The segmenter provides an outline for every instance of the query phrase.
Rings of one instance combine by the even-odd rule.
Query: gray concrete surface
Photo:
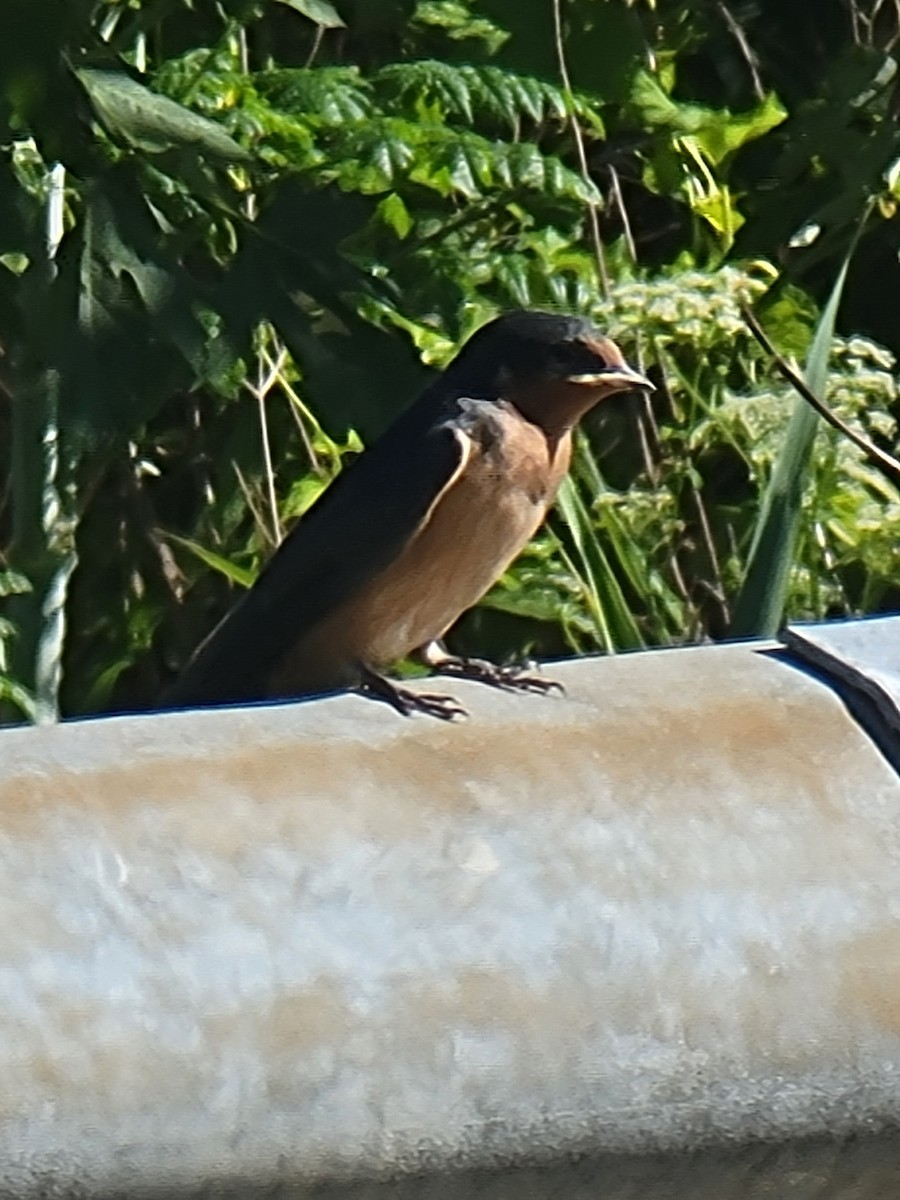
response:
[[[464,725],[404,718],[354,696],[280,707],[114,719],[0,733],[0,1192],[3,1196],[172,1195],[398,1197],[505,1196],[661,1200],[788,1197],[804,1200],[884,1200],[900,1190],[900,781],[824,684],[746,646],[670,651],[558,666],[567,697],[509,697],[475,685],[452,685],[473,715]]]
[[[851,621],[835,622],[789,627],[782,632],[781,639],[795,657],[864,697],[873,705],[875,719],[884,729],[884,737],[896,742],[895,757],[900,757],[900,616],[890,616]]]

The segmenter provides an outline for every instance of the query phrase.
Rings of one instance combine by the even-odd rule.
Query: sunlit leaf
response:
[[[26,577],[19,573],[11,570],[0,570],[0,597],[26,593],[32,591],[32,584]]]
[[[327,0],[280,0],[278,1],[292,8],[323,28],[345,28],[345,23],[333,5]]]
[[[816,436],[821,424],[820,416],[803,398],[797,397],[776,464],[764,496],[749,556],[745,577],[736,603],[731,632],[734,636],[774,636],[783,620],[790,573],[794,565],[794,554],[801,514],[804,490],[809,474]],[[850,246],[817,327],[807,361],[805,376],[810,389],[819,396],[824,393],[836,319],[854,247]]]
[[[396,193],[391,193],[380,202],[377,210],[382,220],[402,239],[406,238],[412,230],[413,224],[413,219],[402,198]]]
[[[160,152],[174,146],[189,146],[201,154],[231,162],[248,161],[251,156],[218,124],[151,90],[122,72],[83,68],[75,72],[86,91],[97,114],[112,136],[147,151]]]
[[[187,550],[205,565],[222,575],[231,582],[248,589],[253,583],[256,577],[256,572],[239,566],[232,561],[202,545],[192,540],[170,533],[166,537],[171,541]]]
[[[787,112],[775,94],[768,95],[759,105],[745,113],[733,114],[726,108],[719,109],[673,100],[649,71],[638,71],[633,81],[630,102],[643,121],[650,127],[663,127],[680,134],[693,135],[713,165],[718,165],[726,156],[752,140],[761,137],[786,119]]]

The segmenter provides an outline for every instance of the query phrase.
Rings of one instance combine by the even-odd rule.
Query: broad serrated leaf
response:
[[[452,152],[449,166],[450,178],[456,191],[469,199],[477,198],[480,194],[473,172],[471,164],[463,146],[459,146]]]
[[[496,156],[492,155],[490,145],[480,139],[466,138],[464,145],[466,159],[470,173],[478,182],[484,190],[491,188],[494,182],[494,167]]]
[[[295,114],[309,123],[318,119],[332,125],[336,125],[362,120],[371,114],[373,107],[368,85],[356,67],[320,67],[315,69],[295,68],[267,71],[258,74],[254,79],[257,89],[273,106]]]
[[[513,172],[512,172],[508,154],[499,151],[507,149],[505,147],[498,147],[498,151],[495,155],[492,161],[492,176],[503,186],[511,189],[514,184]]]
[[[480,108],[506,124],[515,131],[524,116],[537,125],[549,120],[565,123],[568,113],[567,99],[562,89],[536,78],[511,72],[495,66],[460,67]],[[589,99],[579,95],[571,97],[571,104],[579,119],[601,131],[602,125]]]
[[[510,76],[507,83],[516,99],[518,109],[530,116],[533,122],[540,123],[544,114],[543,91],[540,83],[536,80],[522,77]]]
[[[329,161],[325,168],[326,173],[337,180],[342,189],[370,194],[393,190],[396,184],[402,180],[416,160],[423,140],[421,129],[413,123],[390,118],[381,118],[336,130],[330,148]]]
[[[76,72],[98,117],[112,137],[145,151],[158,153],[176,146],[189,147],[198,153],[229,162],[246,162],[253,158],[220,125],[149,89],[124,73],[84,68]]]
[[[420,104],[437,104],[441,110],[440,117],[462,117],[470,124],[474,118],[469,83],[462,69],[451,64],[430,60],[409,63],[391,64],[379,70],[373,81],[375,87],[386,101],[401,105],[412,115]]]
[[[392,64],[381,69],[373,78],[373,86],[385,102],[413,117],[421,117],[423,107],[437,106],[439,119],[451,121],[460,119],[470,125],[486,124],[506,127],[516,137],[523,122],[530,126],[552,121],[562,124],[568,119],[567,99],[562,90],[542,80],[493,66],[458,65],[432,60],[421,60],[416,62]],[[572,108],[584,127],[597,134],[602,134],[603,124],[592,102],[582,95],[571,98]]]
[[[515,136],[517,132],[522,118],[516,104],[514,92],[506,85],[507,73],[495,70],[486,69],[477,76],[474,70],[470,73],[476,78],[478,86],[478,95],[482,111],[499,125],[506,125]]]
[[[521,187],[543,189],[546,177],[545,160],[539,149],[531,143],[509,145],[506,149],[506,159],[510,166],[514,184]]]
[[[505,256],[497,260],[495,275],[496,280],[506,291],[515,305],[520,308],[529,308],[533,303],[528,275],[528,262],[520,256]]]

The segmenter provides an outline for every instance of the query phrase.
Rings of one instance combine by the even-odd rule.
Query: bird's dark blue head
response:
[[[648,380],[626,362],[617,346],[585,318],[538,311],[511,311],[477,329],[447,369],[446,378],[456,389],[474,397],[509,400],[540,425],[571,424],[602,398],[617,392],[635,389],[653,390]]]
[[[651,388],[649,381],[627,365],[617,346],[607,338],[586,318],[548,312],[523,310],[506,313],[479,328],[464,345],[447,370],[454,378],[478,385],[483,394],[489,394],[496,385],[499,373],[503,373],[519,382],[535,382],[542,379],[601,385],[603,375],[607,376],[610,387],[604,390],[623,390],[627,388]]]

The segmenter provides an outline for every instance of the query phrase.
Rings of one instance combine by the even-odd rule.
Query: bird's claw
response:
[[[468,711],[454,698],[445,694],[417,692],[397,686],[390,681],[372,672],[364,672],[360,690],[365,694],[389,703],[402,715],[411,716],[418,712],[444,720],[453,720],[458,717],[468,717]]]
[[[422,712],[428,715],[444,720],[452,720],[458,717],[468,718],[468,711],[451,696],[438,693],[419,693],[404,689],[397,689],[397,694],[401,701],[403,707],[398,707],[403,714],[409,716],[416,712]]]
[[[564,686],[556,681],[525,673],[531,664],[519,664],[511,666],[500,666],[483,659],[462,657],[447,657],[434,666],[438,673],[483,683],[508,691],[519,691],[544,694],[554,691],[565,694]]]

